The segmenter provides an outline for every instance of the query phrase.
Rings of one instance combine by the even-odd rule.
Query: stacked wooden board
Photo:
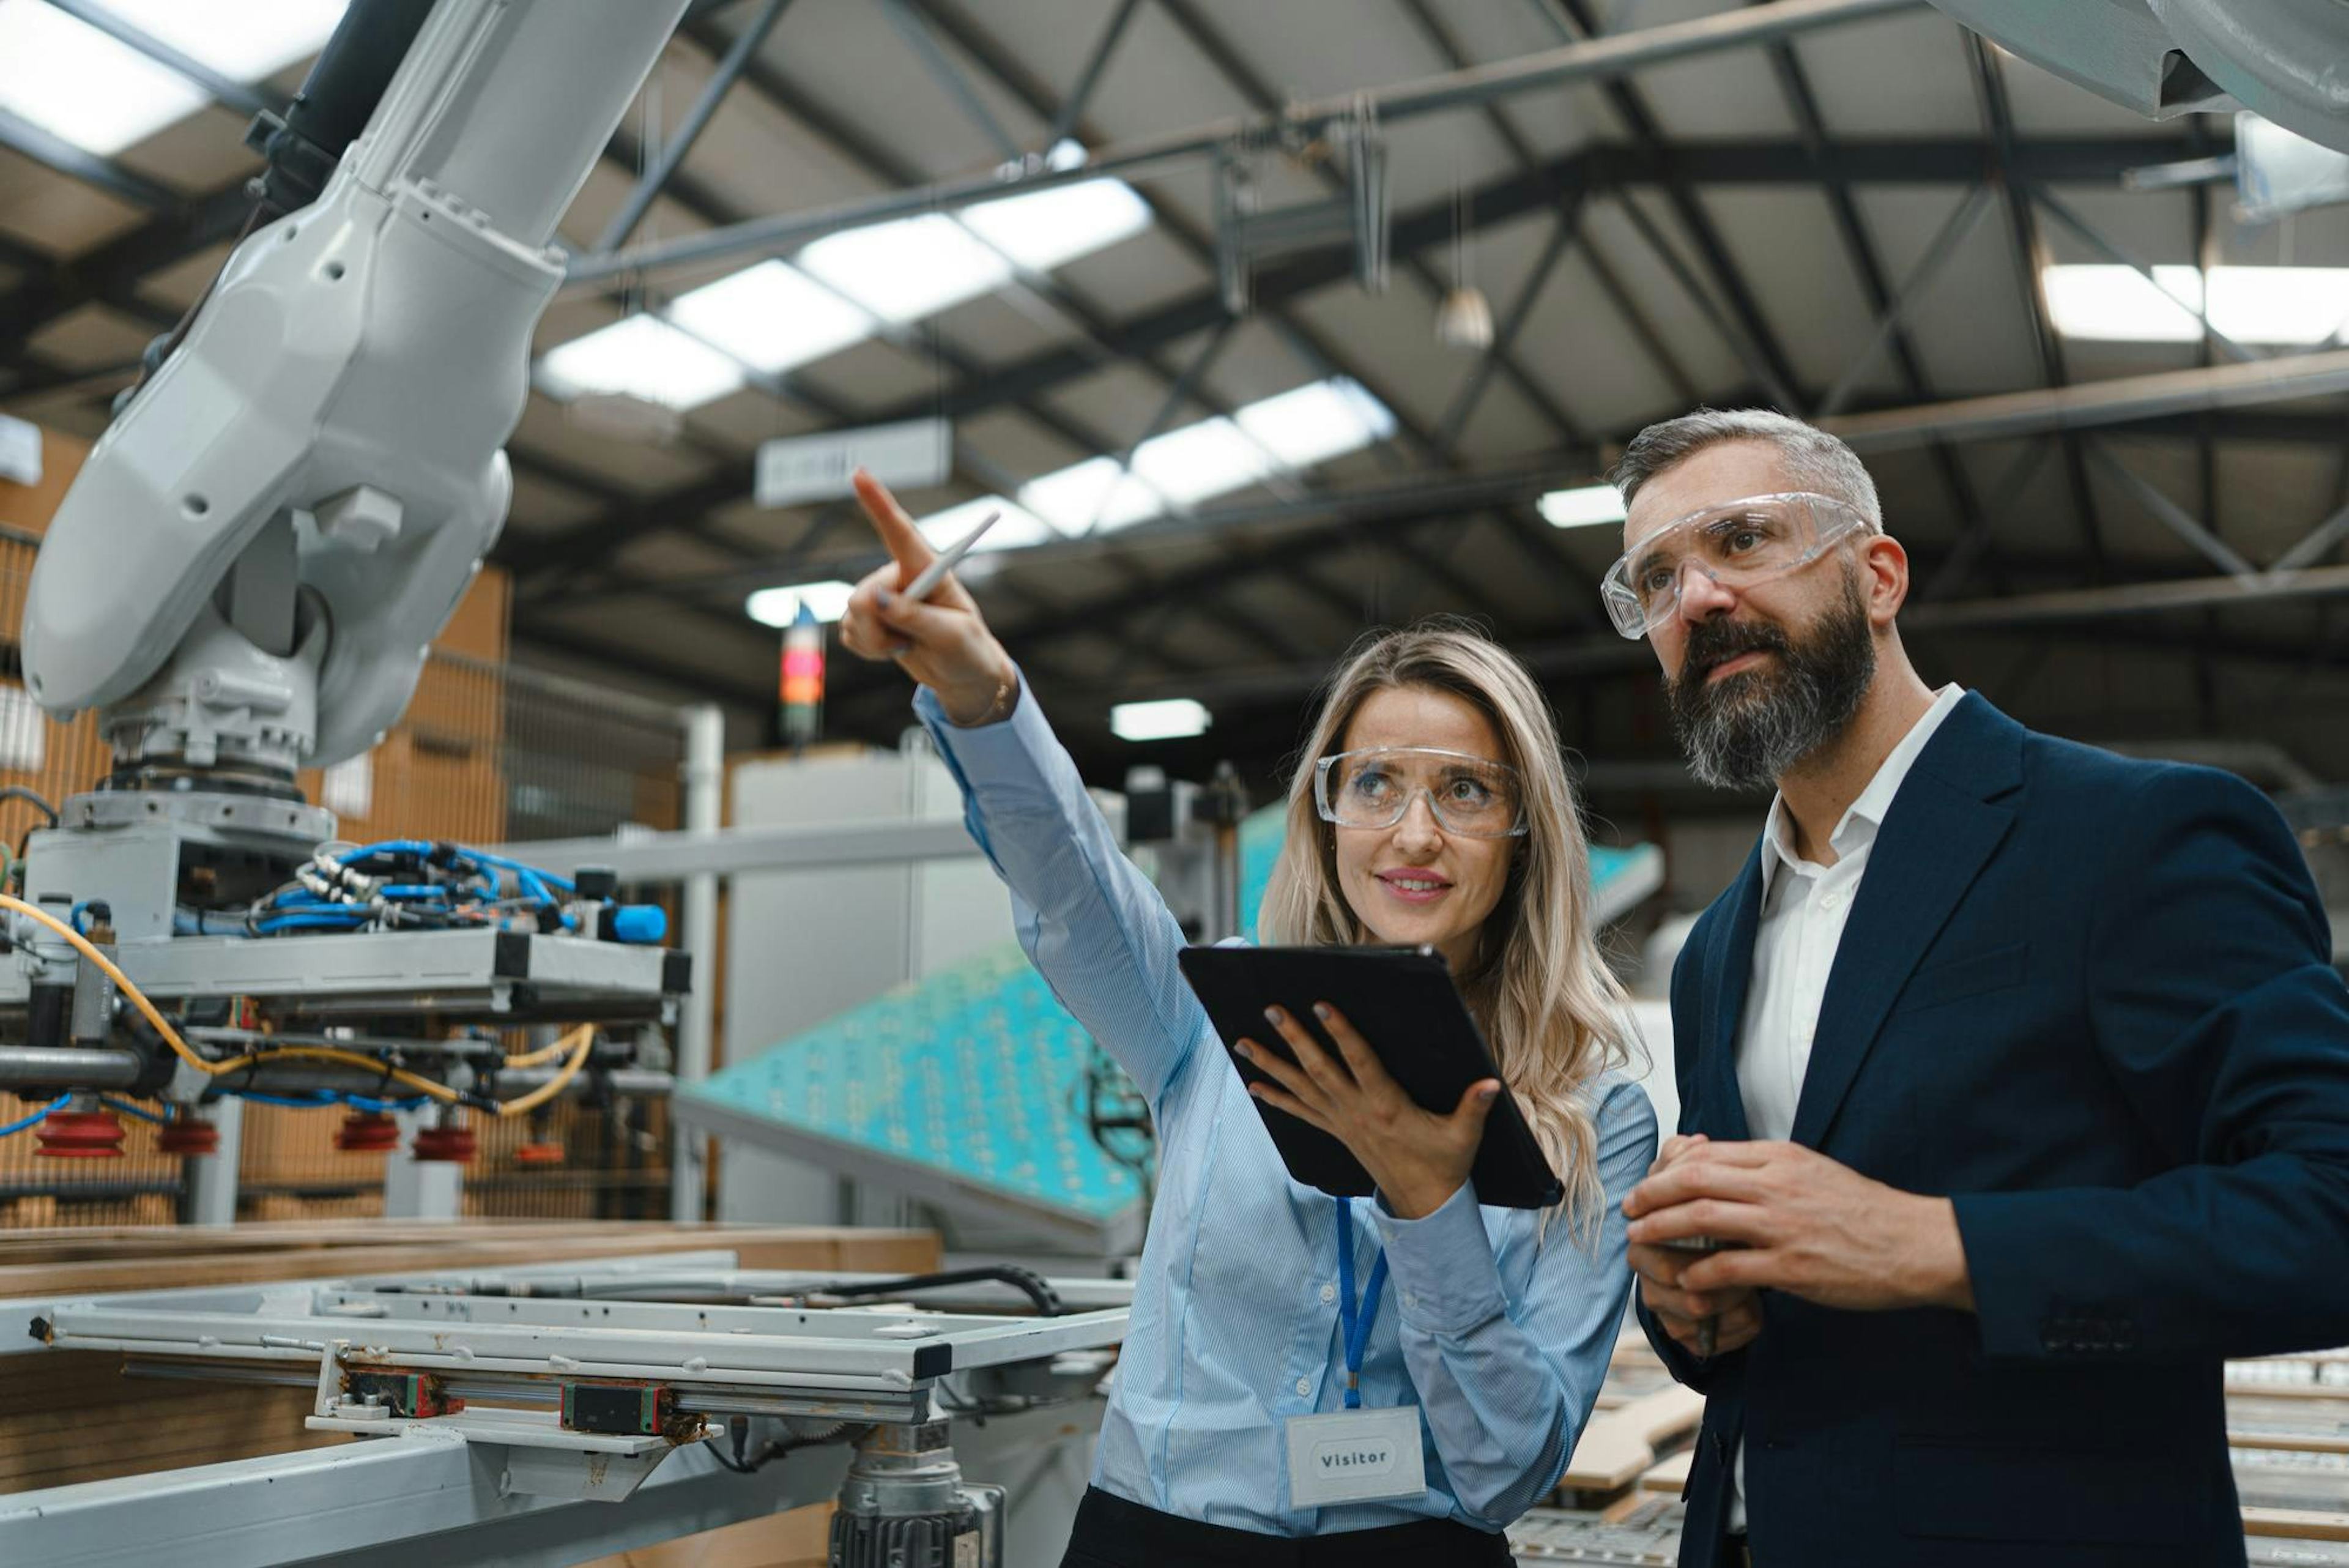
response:
[[[1643,1341],[1628,1335],[1617,1347],[1597,1407],[1562,1480],[1557,1507],[1536,1509],[1509,1532],[1520,1564],[1614,1564],[1628,1568],[1667,1568],[1676,1561],[1683,1521],[1680,1497],[1686,1481],[1703,1402],[1677,1385]],[[2349,1568],[2349,1350],[2228,1364],[2228,1435],[2252,1568]]]
[[[45,1300],[111,1292],[516,1266],[578,1260],[722,1250],[732,1251],[741,1268],[889,1272],[919,1272],[937,1267],[938,1243],[932,1232],[877,1230],[517,1222],[397,1225],[369,1223],[0,1232],[0,1299]],[[119,1355],[38,1351],[0,1357],[0,1494],[306,1449],[342,1438],[303,1429],[313,1396],[305,1388],[125,1378]]]

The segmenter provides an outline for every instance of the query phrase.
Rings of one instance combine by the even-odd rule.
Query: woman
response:
[[[895,595],[933,555],[886,491],[860,472],[859,495],[895,559],[860,584],[843,619],[843,643],[863,658],[895,658],[920,686],[915,704],[964,791],[969,828],[1010,888],[1022,945],[1059,995],[1149,1096],[1160,1143],[1158,1188],[1111,1407],[1064,1568],[1187,1568],[1265,1563],[1508,1564],[1504,1527],[1554,1486],[1594,1405],[1629,1294],[1621,1198],[1647,1169],[1656,1136],[1646,1097],[1620,1075],[1619,996],[1587,927],[1588,855],[1549,715],[1523,667],[1482,637],[1442,628],[1392,633],[1368,645],[1340,671],[1288,794],[1288,834],[1260,920],[1270,941],[1433,944],[1446,955],[1517,1102],[1568,1189],[1559,1214],[1480,1208],[1466,1176],[1497,1082],[1475,1085],[1448,1116],[1420,1110],[1386,1075],[1349,1020],[1322,1012],[1340,1061],[1287,1017],[1268,1017],[1298,1060],[1248,1052],[1273,1082],[1247,1090],[1176,967],[1184,937],[1150,883],[1123,857],[1010,659],[951,576],[923,604]],[[1317,1505],[1329,1482],[1290,1473],[1291,1432],[1322,1433],[1358,1392],[1361,1417],[1414,1438],[1423,1475],[1365,1485],[1409,1491]],[[1379,1199],[1352,1205],[1292,1181],[1247,1097],[1249,1091],[1341,1138],[1376,1179]]]

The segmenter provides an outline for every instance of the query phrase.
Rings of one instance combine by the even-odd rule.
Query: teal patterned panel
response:
[[[1140,1199],[1135,1175],[1106,1157],[1087,1134],[1081,1093],[1091,1038],[1058,1002],[1016,945],[1007,945],[880,996],[744,1062],[727,1066],[688,1093],[724,1107],[937,1170],[1033,1202],[1105,1220]]]

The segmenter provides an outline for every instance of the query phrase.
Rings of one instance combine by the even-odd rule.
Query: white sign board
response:
[[[914,489],[941,483],[951,471],[951,422],[934,418],[799,437],[772,439],[761,444],[757,453],[754,491],[759,506],[784,506],[810,501],[842,498],[852,494],[850,474],[861,465],[892,488]]]
[[[0,480],[8,480],[28,486],[38,484],[43,477],[43,452],[42,432],[38,426],[23,420],[0,414]]]

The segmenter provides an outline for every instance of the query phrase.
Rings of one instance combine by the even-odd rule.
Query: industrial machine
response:
[[[26,687],[56,716],[94,709],[112,762],[102,785],[52,807],[0,888],[0,1086],[45,1105],[16,1124],[60,1156],[111,1153],[124,1112],[165,1120],[168,1151],[207,1153],[210,1107],[230,1096],[345,1107],[345,1147],[388,1147],[412,1116],[414,1158],[462,1158],[474,1118],[522,1116],[564,1092],[666,1093],[667,1042],[691,966],[665,947],[662,909],[623,902],[614,871],[431,841],[340,844],[332,815],[305,802],[296,775],[371,747],[410,700],[427,651],[502,526],[512,484],[502,445],[523,412],[532,331],[564,275],[554,229],[685,10],[686,0],[354,0],[287,117],[254,127],[267,162],[251,223],[202,301],[159,344],[55,517],[32,579],[23,632]],[[29,1304],[9,1346],[119,1352],[140,1375],[314,1382],[312,1428],[374,1437],[377,1459],[257,1471],[288,1501],[316,1486],[377,1499],[389,1472],[465,1448],[490,1462],[446,1478],[490,1521],[538,1500],[623,1501],[672,1455],[745,1474],[792,1449],[851,1449],[831,1554],[844,1568],[983,1568],[1004,1561],[1003,1492],[962,1483],[947,1421],[1092,1391],[1123,1328],[1123,1299],[1075,1313],[1050,1286],[1021,1275],[1017,1314],[972,1278],[869,1280],[675,1272],[619,1265],[561,1277],[424,1278]],[[188,1529],[184,1511],[140,1523],[141,1490],[14,1499],[0,1523],[12,1561],[119,1535],[132,1562]],[[325,1512],[388,1541],[447,1524],[328,1501]]]
[[[305,802],[295,776],[367,749],[408,703],[426,653],[502,524],[512,483],[502,446],[523,410],[530,335],[563,275],[554,229],[664,44],[684,1],[578,6],[468,0],[366,0],[351,6],[284,123],[264,119],[251,138],[268,159],[247,233],[188,320],[161,342],[61,505],[37,559],[24,619],[25,682],[52,714],[95,710],[113,763],[100,788],[65,801],[25,846],[16,892],[0,892],[12,960],[0,975],[0,1085],[36,1096],[71,1092],[36,1115],[47,1152],[100,1155],[120,1141],[109,1090],[168,1106],[170,1150],[201,1155],[213,1141],[204,1108],[226,1094],[346,1105],[360,1147],[393,1143],[389,1110],[423,1108],[419,1157],[462,1158],[470,1116],[512,1116],[595,1084],[657,1093],[686,962],[662,949],[663,911],[620,902],[611,876],[424,841],[337,845],[333,815]],[[578,1026],[534,1044],[509,1032],[542,1023]]]
[[[2188,112],[2248,109],[2304,139],[2349,151],[2349,90],[2338,66],[2349,54],[2349,10],[2334,0],[2078,0],[2060,5],[2040,0],[1932,0],[1938,8],[2013,53],[2109,99],[2154,119]]]

